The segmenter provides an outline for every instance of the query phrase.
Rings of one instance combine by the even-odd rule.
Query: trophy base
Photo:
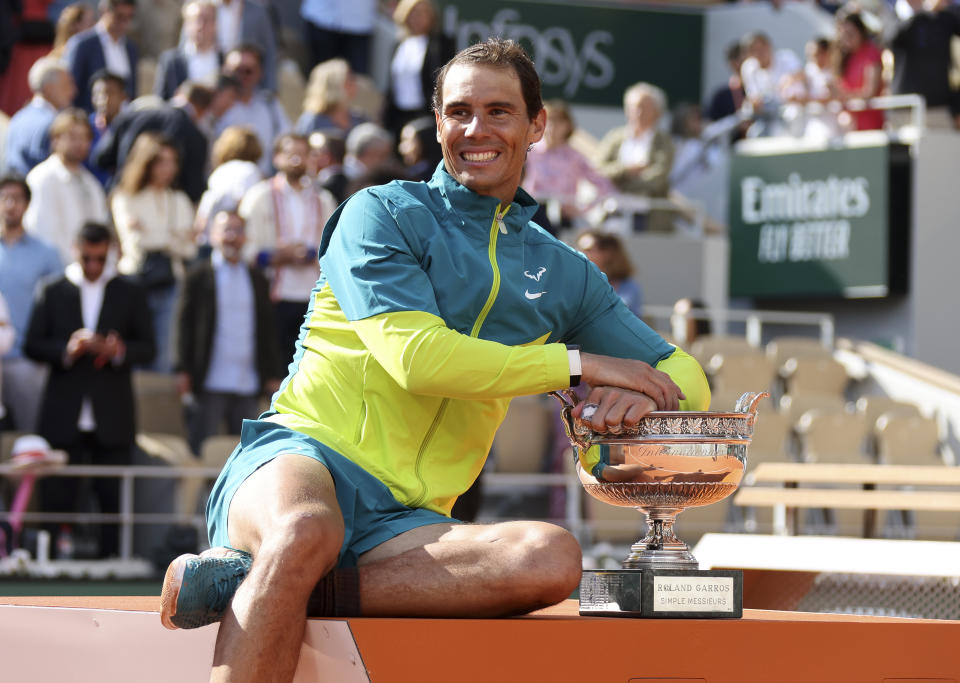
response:
[[[579,614],[586,616],[628,617],[639,618],[742,618],[742,572],[737,570],[623,569],[584,570],[580,582]]]

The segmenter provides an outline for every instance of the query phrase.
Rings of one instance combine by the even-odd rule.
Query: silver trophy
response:
[[[624,427],[617,433],[594,431],[586,421],[572,418],[572,410],[579,399],[570,391],[552,393],[561,402],[563,423],[576,455],[576,472],[586,492],[598,500],[613,505],[636,508],[647,516],[648,534],[632,546],[629,556],[622,562],[623,570],[586,570],[580,591],[581,613],[634,616],[741,616],[742,573],[727,571],[699,571],[699,564],[687,545],[674,534],[676,516],[685,509],[717,503],[733,493],[742,481],[759,401],[769,395],[765,392],[742,394],[732,412],[696,411],[653,411],[633,427]]]

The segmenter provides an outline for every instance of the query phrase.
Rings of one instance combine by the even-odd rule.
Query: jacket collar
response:
[[[499,207],[501,212],[505,208],[497,198],[481,195],[457,182],[446,170],[441,160],[428,184],[439,191],[448,210],[458,218],[461,225],[468,228],[478,228],[486,234]],[[508,233],[519,233],[532,218],[538,207],[536,202],[523,188],[519,188],[503,219],[503,223]]]

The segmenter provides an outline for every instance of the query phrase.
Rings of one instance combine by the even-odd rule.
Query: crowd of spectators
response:
[[[358,81],[370,71],[371,37],[378,4],[375,0],[302,0],[301,16],[312,63],[296,113],[284,105],[271,4],[254,0],[196,0],[149,3],[121,0],[70,3],[36,1],[17,4],[21,40],[9,54],[0,49],[0,108],[11,114],[0,150],[0,318],[4,428],[37,433],[78,461],[130,462],[133,420],[108,405],[132,407],[130,369],[137,367],[176,375],[178,390],[191,403],[190,444],[196,453],[211,433],[239,431],[239,417],[253,416],[262,397],[277,387],[291,357],[318,269],[316,254],[325,222],[351,191],[397,178],[428,180],[441,158],[431,106],[433,71],[454,55],[454,42],[441,32],[437,6],[430,0],[392,2],[397,39],[381,108],[361,107]],[[624,123],[593,143],[585,141],[566,102],[549,101],[546,135],[529,153],[524,187],[549,209],[538,216],[551,232],[595,223],[618,197],[639,196],[667,202],[710,160],[710,148],[702,144],[703,123],[746,112],[734,136],[793,134],[832,136],[847,130],[884,127],[884,112],[862,107],[798,115],[811,102],[852,102],[884,93],[920,93],[926,98],[930,125],[960,126],[960,98],[949,82],[950,40],[960,34],[960,13],[946,0],[902,0],[886,28],[851,2],[837,9],[836,35],[812,38],[804,61],[759,32],[746,36],[726,52],[732,76],[703,106],[681,102],[671,109],[661,84],[637,83],[623,93]],[[614,241],[602,231],[585,234],[581,247],[600,260],[639,314],[640,290]],[[656,205],[630,227],[670,233],[677,213]],[[156,61],[151,83],[138,83],[144,54]],[[116,492],[105,488],[99,497],[102,511],[116,509]],[[134,316],[131,301],[147,314]]]
[[[751,122],[739,133],[754,137],[781,135],[827,140],[846,132],[894,128],[908,121],[902,110],[882,110],[870,107],[870,99],[882,95],[920,94],[925,102],[927,128],[960,129],[960,89],[952,80],[951,71],[956,69],[951,47],[960,37],[960,5],[949,0],[898,0],[894,3],[866,3],[855,1],[836,6],[834,35],[812,36],[802,57],[785,48],[777,48],[764,32],[751,33],[728,48],[726,58],[732,72],[728,83],[711,95],[706,111],[713,121],[745,110]]]

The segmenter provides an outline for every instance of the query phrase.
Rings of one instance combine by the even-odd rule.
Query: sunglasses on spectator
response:
[[[103,256],[81,255],[81,261],[85,263],[105,263],[108,257],[104,255]]]

